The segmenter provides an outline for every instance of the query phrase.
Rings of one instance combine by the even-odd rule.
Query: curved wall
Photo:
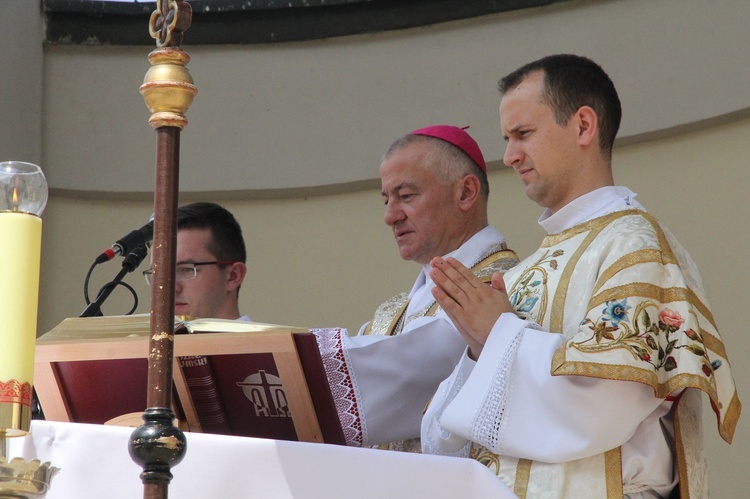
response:
[[[701,126],[706,120],[728,120],[749,114],[750,73],[747,50],[750,45],[750,3],[740,0],[720,2],[664,0],[612,0],[601,2],[573,2],[407,30],[296,43],[225,46],[191,46],[188,30],[185,48],[193,59],[189,66],[199,90],[183,135],[181,185],[182,192],[233,192],[248,198],[346,191],[373,185],[381,152],[394,138],[426,124],[443,122],[469,126],[489,161],[499,162],[503,151],[496,117],[499,97],[495,87],[498,78],[527,61],[554,52],[572,52],[590,56],[608,71],[618,87],[625,111],[620,141],[640,140],[655,132],[665,134],[677,127]],[[52,187],[64,192],[101,196],[121,193],[149,195],[153,187],[153,133],[146,124],[149,115],[137,90],[148,67],[144,47],[78,46],[47,46],[45,60],[44,161]]]

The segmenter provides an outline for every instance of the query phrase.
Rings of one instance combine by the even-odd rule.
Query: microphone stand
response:
[[[101,306],[117,285],[123,279],[126,274],[134,271],[140,264],[147,255],[147,249],[145,245],[138,245],[125,257],[122,264],[122,268],[115,278],[104,287],[94,301],[89,304],[79,317],[86,317],[101,316]]]
[[[116,286],[123,278],[127,273],[132,272],[139,266],[147,254],[147,249],[145,245],[137,245],[124,259],[122,265],[122,269],[113,280],[105,286],[94,302],[89,304],[79,317],[86,317],[101,316],[101,306]],[[32,420],[44,420],[45,417],[37,396],[35,390],[32,391]]]

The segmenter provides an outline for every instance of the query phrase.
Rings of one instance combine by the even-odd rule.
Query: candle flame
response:
[[[13,206],[12,211],[17,212],[18,210],[18,191],[17,187],[14,187],[13,192],[12,198],[12,202]]]

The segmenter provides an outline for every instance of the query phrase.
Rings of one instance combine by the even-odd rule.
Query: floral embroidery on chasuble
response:
[[[721,436],[730,444],[741,408],[724,347],[707,304],[696,266],[674,237],[649,214],[636,210],[627,210],[600,217],[544,239],[541,248],[504,275],[511,303],[519,317],[540,324],[546,331],[561,332],[567,340],[555,353],[551,368],[551,375],[577,375],[606,379],[641,382],[652,387],[656,397],[666,398],[676,394],[675,439],[682,497],[700,497],[706,486],[705,465],[702,456],[699,389],[707,394],[717,415]],[[551,490],[563,497],[621,497],[623,493],[620,448],[598,456],[561,464],[549,464],[499,456],[474,443],[470,455],[494,470],[519,496],[552,497]],[[586,492],[572,490],[576,483],[585,483]]]

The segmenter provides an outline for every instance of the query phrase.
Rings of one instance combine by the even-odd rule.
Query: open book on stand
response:
[[[173,409],[184,430],[278,439],[346,444],[314,335],[305,328],[218,319],[198,319],[186,321],[175,318],[173,385]],[[127,420],[127,416],[145,410],[146,404],[150,315],[143,315],[69,318],[38,339],[36,350],[35,388],[46,419],[97,424]]]

